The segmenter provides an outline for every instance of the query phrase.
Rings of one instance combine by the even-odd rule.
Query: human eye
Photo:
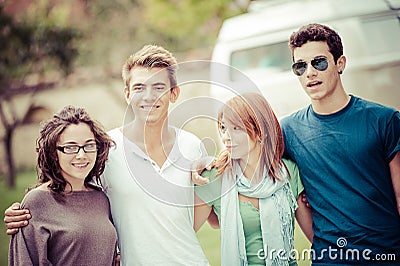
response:
[[[324,57],[317,57],[315,58],[311,61],[316,61],[314,62],[319,63],[328,60]]]
[[[96,143],[89,143],[85,145],[85,148],[95,148],[96,147]]]
[[[134,85],[132,88],[133,91],[136,92],[140,92],[145,90],[145,86],[141,85]]]
[[[72,153],[76,152],[79,148],[79,146],[77,145],[67,145],[65,146],[64,147],[64,151],[67,153]]]
[[[86,151],[93,151],[97,150],[97,146],[96,143],[89,143],[84,146],[84,147]]]
[[[165,85],[156,85],[155,87],[154,85],[154,89],[158,91],[164,91],[166,87]]]
[[[244,129],[243,128],[238,126],[234,126],[233,129],[233,130],[238,131],[243,131]]]
[[[219,127],[221,132],[225,132],[226,130],[226,128],[224,124],[220,124]]]

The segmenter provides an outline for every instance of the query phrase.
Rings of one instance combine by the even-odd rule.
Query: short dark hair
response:
[[[334,61],[336,64],[339,57],[343,55],[343,47],[341,39],[337,32],[325,25],[315,23],[313,24],[309,24],[300,28],[297,32],[293,32],[291,36],[290,35],[289,45],[292,55],[292,60],[294,60],[293,54],[294,48],[300,47],[308,42],[316,42],[320,41],[322,42],[326,42],[329,48],[330,53],[333,55]]]

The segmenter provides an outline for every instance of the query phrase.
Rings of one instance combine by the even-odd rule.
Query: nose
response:
[[[317,71],[311,64],[312,63],[308,63],[306,70],[306,73],[307,77],[311,77],[316,75]]]
[[[229,130],[226,129],[224,132],[221,132],[221,138],[223,142],[226,142],[231,140],[231,136],[230,135]]]
[[[86,154],[84,150],[83,151],[83,147],[80,147],[80,148],[77,154],[76,155],[77,158],[80,158],[86,156]]]
[[[153,89],[152,89],[149,85],[146,89],[144,96],[144,100],[154,101],[156,97],[156,95]]]

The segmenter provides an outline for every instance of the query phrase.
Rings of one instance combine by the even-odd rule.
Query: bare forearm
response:
[[[395,196],[397,205],[397,209],[399,216],[400,214],[400,152],[397,152],[395,156],[389,164],[391,175],[392,183]]]
[[[195,199],[194,216],[194,228],[195,232],[197,232],[205,222],[209,216],[213,207],[209,206],[203,202],[200,198],[195,195]]]
[[[212,210],[208,218],[207,219],[208,222],[213,229],[219,229],[220,227],[220,226],[219,222],[218,217],[214,211],[215,210]]]
[[[312,228],[312,223],[313,221],[311,213],[311,208],[307,206],[305,202],[302,201],[301,197],[299,197],[297,201],[299,207],[298,208],[295,213],[296,219],[300,227],[307,238],[312,244],[314,234]]]

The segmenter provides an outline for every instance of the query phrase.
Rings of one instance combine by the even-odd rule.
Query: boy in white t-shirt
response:
[[[170,126],[168,122],[168,105],[176,101],[180,93],[176,78],[176,60],[171,53],[159,46],[147,45],[127,59],[122,70],[122,76],[124,83],[124,96],[134,115],[134,119],[120,128],[113,129],[108,133],[117,144],[115,149],[110,150],[109,158],[102,179],[102,185],[110,201],[113,218],[118,234],[122,265],[209,265],[200,245],[193,229],[193,187],[191,183],[190,168],[193,161],[199,159],[204,153],[200,140],[190,133]],[[13,234],[26,222],[27,210],[19,210],[19,205],[14,205],[6,210],[7,234]]]

